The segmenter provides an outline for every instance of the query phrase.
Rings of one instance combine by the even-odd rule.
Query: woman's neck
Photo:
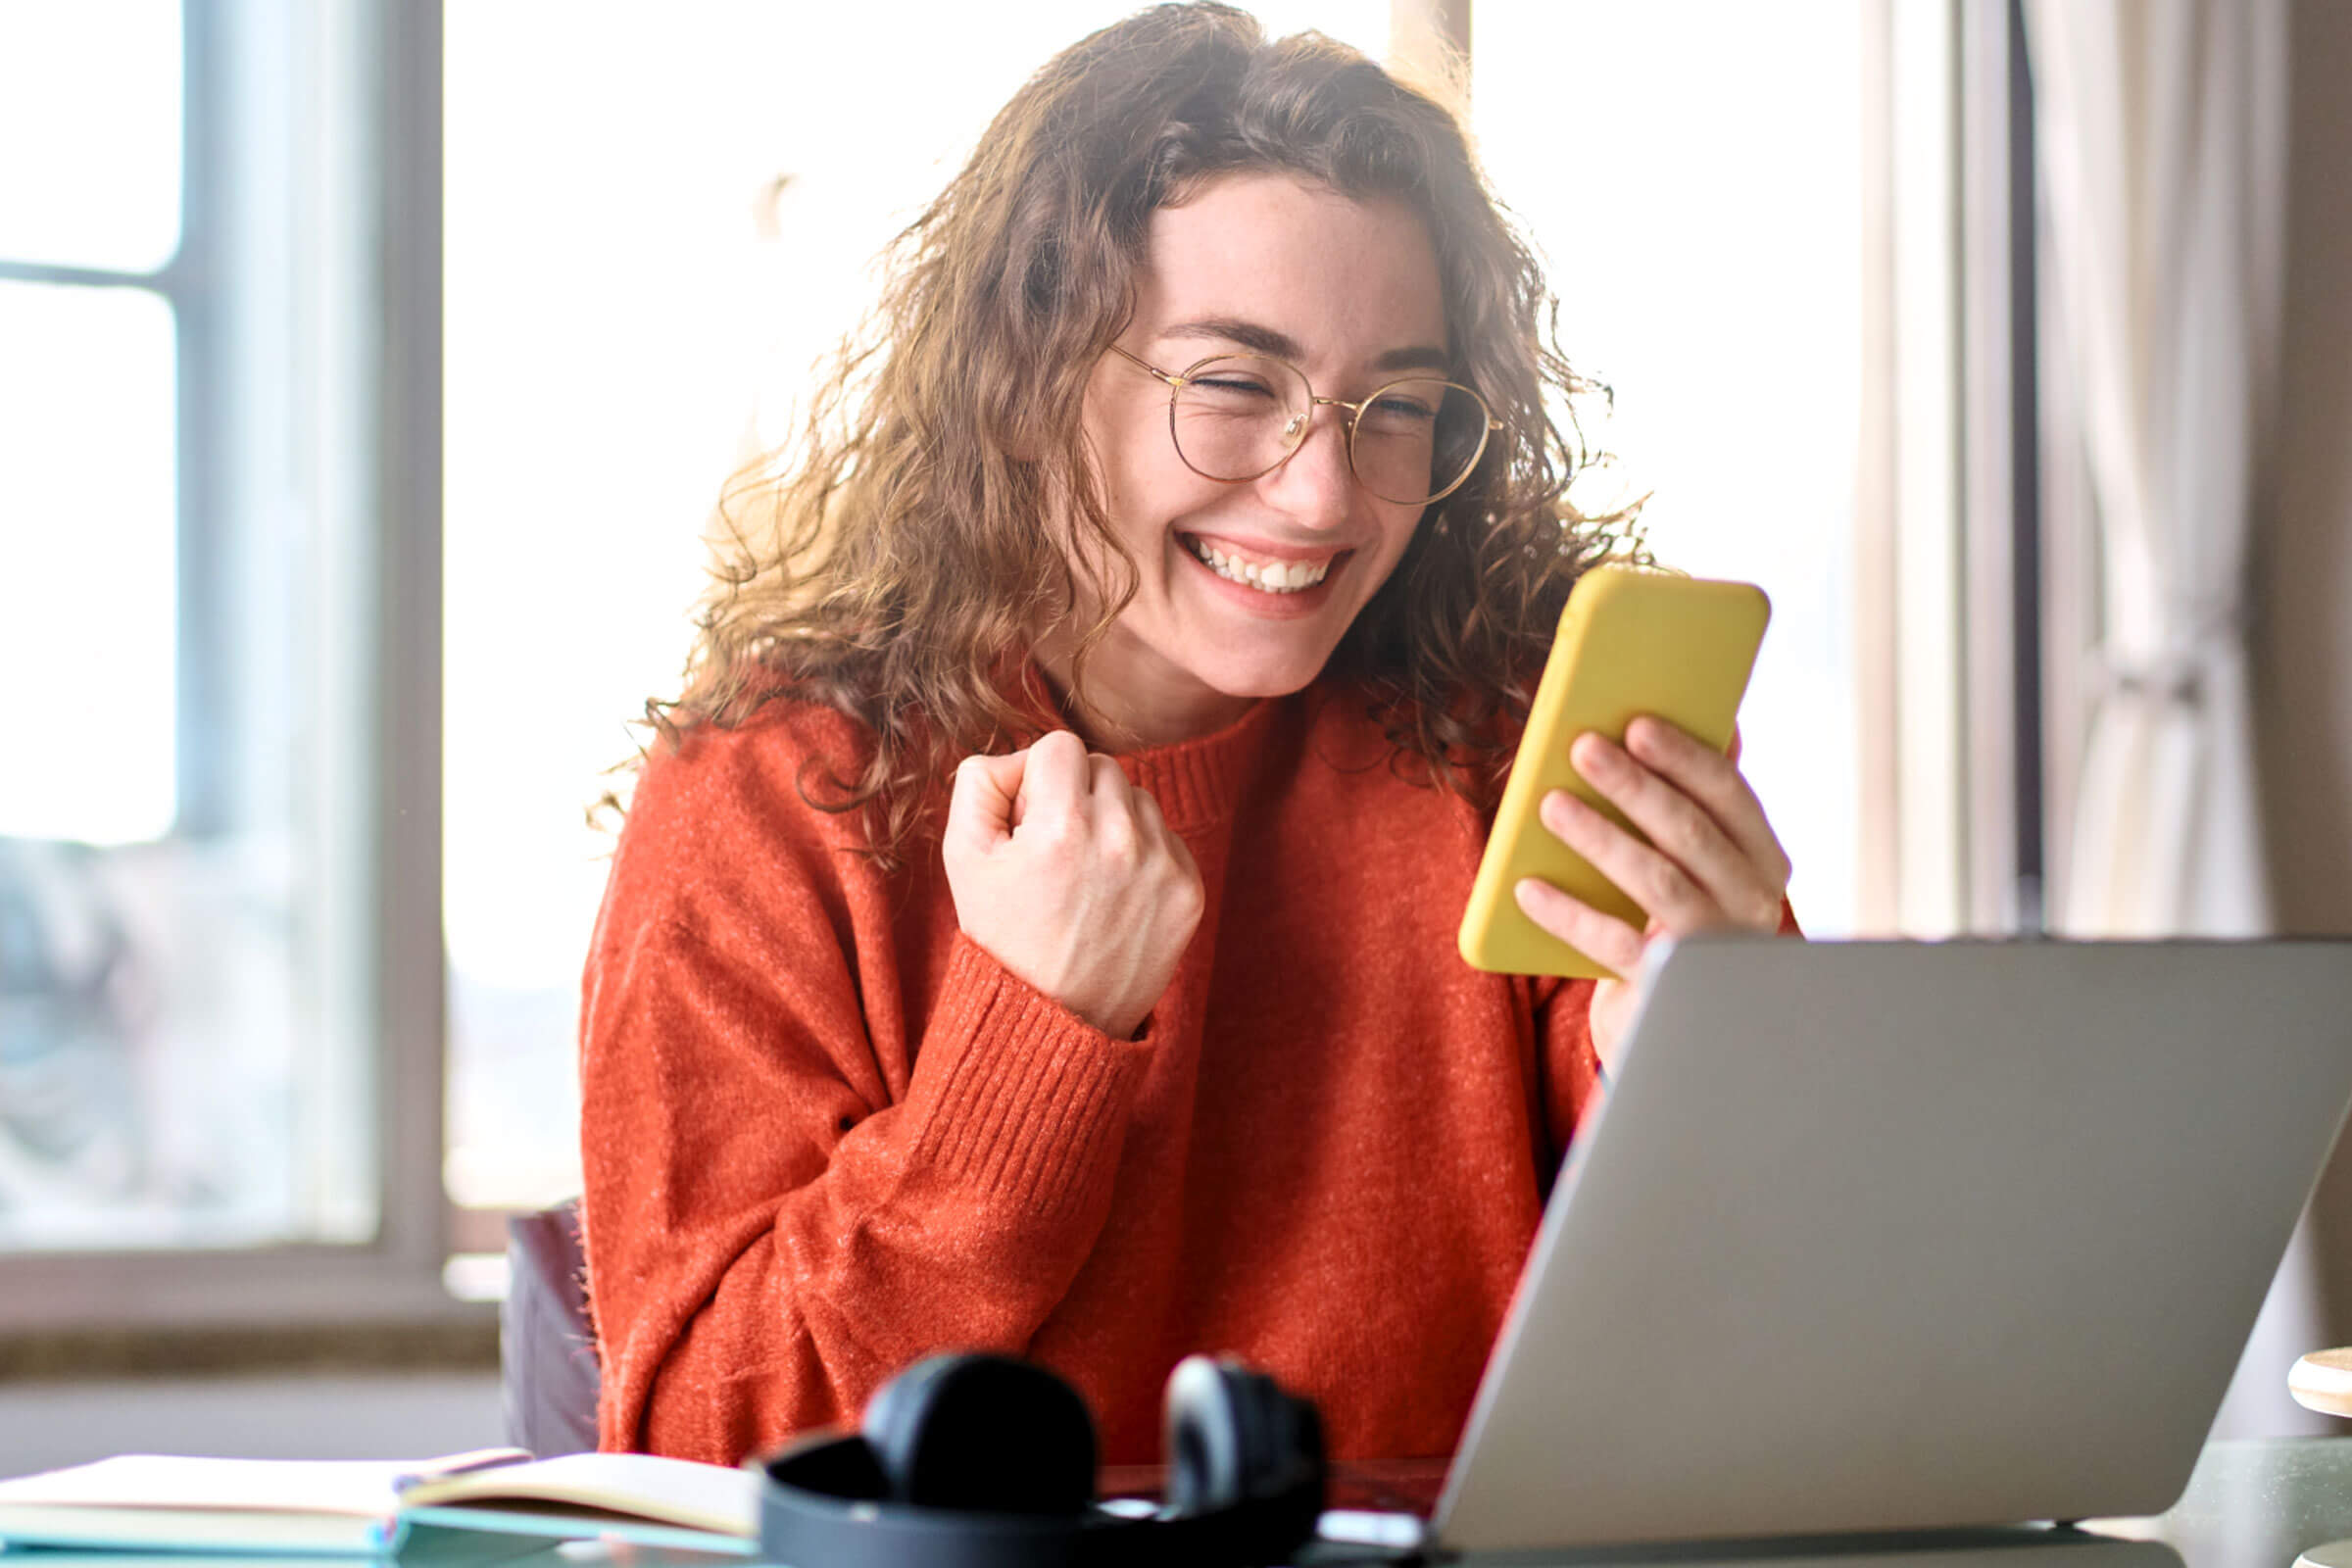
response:
[[[1033,656],[1063,719],[1092,749],[1115,753],[1168,746],[1213,734],[1237,722],[1259,699],[1216,691],[1182,671],[1149,669],[1142,662],[1122,660],[1110,640],[1097,646],[1080,667],[1073,636],[1049,634],[1037,644]]]

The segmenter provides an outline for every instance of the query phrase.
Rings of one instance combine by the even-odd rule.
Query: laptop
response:
[[[2181,1494],[2293,1228],[2352,1101],[2352,942],[1825,943],[1712,937],[1672,945],[1655,964],[1616,1080],[1571,1149],[1424,1541],[1425,1551],[1527,1559],[1634,1544],[1771,1542],[2160,1513]]]

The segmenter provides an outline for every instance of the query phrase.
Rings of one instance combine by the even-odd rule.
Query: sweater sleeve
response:
[[[1109,1040],[957,935],[910,1068],[894,1073],[877,1054],[861,988],[886,982],[895,968],[858,951],[863,920],[844,885],[841,855],[761,792],[707,780],[683,789],[648,770],[623,834],[587,968],[582,1023],[583,1224],[603,1372],[599,1445],[728,1463],[804,1429],[853,1419],[873,1389],[909,1361],[942,1348],[1020,1350],[1065,1293],[1103,1223],[1128,1116],[1150,1047]]]
[[[1536,1021],[1543,1115],[1552,1163],[1563,1157],[1582,1119],[1602,1094],[1601,1071],[1592,1037],[1589,1010],[1595,982],[1553,977],[1535,982],[1534,1016]]]

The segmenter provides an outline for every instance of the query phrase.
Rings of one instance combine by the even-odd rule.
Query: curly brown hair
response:
[[[817,388],[793,445],[736,476],[719,505],[722,542],[681,697],[647,704],[649,720],[671,745],[692,725],[732,726],[779,696],[831,706],[871,731],[871,751],[846,771],[803,772],[803,796],[830,810],[870,808],[869,852],[895,865],[956,760],[1037,727],[1005,670],[1019,667],[1043,627],[1070,626],[1083,568],[1101,615],[1077,631],[1078,670],[1135,593],[1136,568],[1105,516],[1079,422],[1094,365],[1129,322],[1152,214],[1229,172],[1284,172],[1357,200],[1395,198],[1422,219],[1436,248],[1456,375],[1481,391],[1503,425],[1468,482],[1429,511],[1396,567],[1348,628],[1328,667],[1367,692],[1400,762],[1490,806],[1570,585],[1612,546],[1607,519],[1580,517],[1564,493],[1589,454],[1548,409],[1590,389],[1556,349],[1556,308],[1537,261],[1491,197],[1454,115],[1355,51],[1312,32],[1269,42],[1249,15],[1223,3],[1162,4],[1090,35],[1046,64],[998,114],[962,171],[893,244],[881,300]],[[1072,553],[1067,529],[1105,548]]]

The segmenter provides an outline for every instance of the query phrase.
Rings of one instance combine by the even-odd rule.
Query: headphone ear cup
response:
[[[1311,1402],[1290,1395],[1270,1377],[1235,1361],[1195,1355],[1180,1362],[1168,1380],[1163,1452],[1167,1461],[1164,1515],[1173,1518],[1220,1513],[1250,1504],[1282,1502],[1286,1509],[1302,1510],[1309,1534],[1324,1494],[1325,1460],[1320,1416]]]
[[[1294,1396],[1268,1378],[1268,1420],[1271,1431],[1272,1465],[1267,1477],[1273,1490],[1309,1489],[1317,1499],[1317,1512],[1327,1485],[1327,1468],[1323,1430],[1318,1407],[1310,1400]]]
[[[966,1357],[945,1354],[931,1356],[907,1366],[883,1385],[868,1400],[860,1420],[860,1433],[883,1474],[889,1500],[903,1500],[902,1480],[910,1468],[922,1421],[928,1416],[937,1384]]]
[[[1232,1508],[1244,1499],[1253,1467],[1261,1469],[1267,1444],[1261,1399],[1250,1382],[1258,1377],[1237,1363],[1195,1354],[1180,1361],[1169,1377],[1164,1403],[1163,1452],[1167,1466],[1164,1499],[1166,1513],[1175,1516],[1200,1515]]]
[[[1084,1402],[1066,1384],[1044,1369],[1004,1357],[966,1354],[931,1357],[910,1367],[878,1392],[867,1407],[861,1428],[895,1502],[964,1511],[1027,1514],[1080,1514],[1093,1500],[1097,1459],[1096,1432]]]

